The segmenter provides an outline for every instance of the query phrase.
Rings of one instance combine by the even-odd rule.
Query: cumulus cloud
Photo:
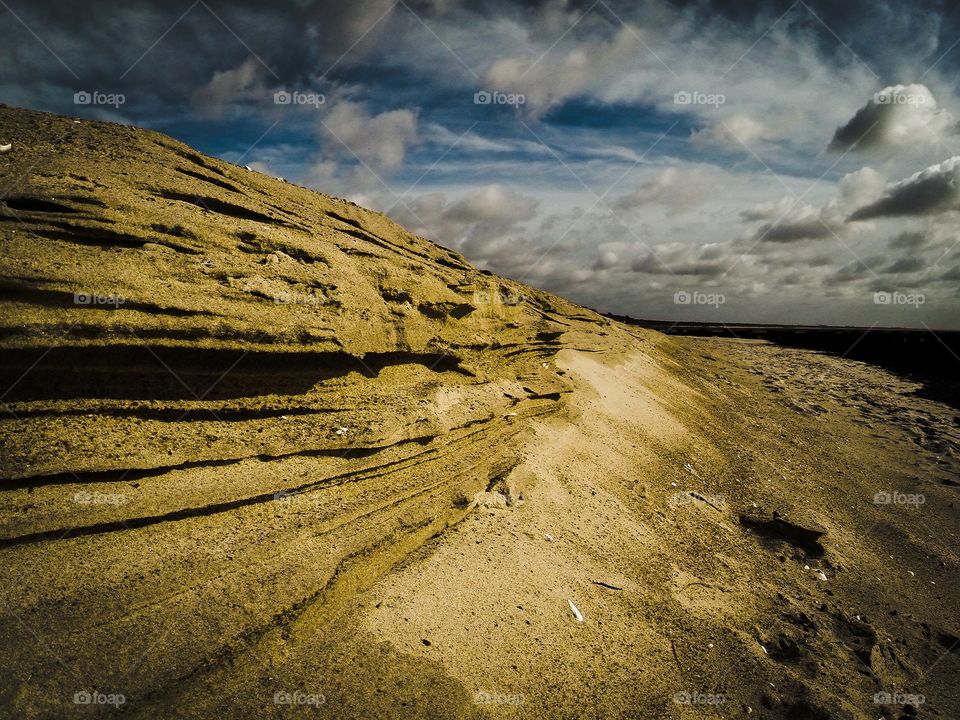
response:
[[[613,207],[622,210],[628,210],[644,206],[655,205],[666,207],[669,211],[674,212],[697,205],[713,192],[722,175],[720,171],[710,168],[698,168],[684,169],[670,167],[661,171],[652,179],[639,183],[630,191],[614,200]]]
[[[813,289],[850,259],[834,232],[885,279],[900,273],[946,287],[960,260],[947,254],[956,237],[956,214],[939,212],[954,196],[944,177],[930,178],[925,197],[931,209],[892,218],[887,183],[949,156],[934,148],[957,126],[945,109],[956,111],[956,53],[944,55],[943,38],[956,37],[956,19],[925,4],[885,4],[873,14],[821,3],[816,12],[865,62],[844,51],[801,3],[778,21],[782,10],[755,2],[745,11],[718,0],[695,2],[609,0],[598,5],[562,0],[521,2],[449,0],[362,0],[340,4],[314,0],[280,0],[273,4],[243,2],[217,7],[217,18],[198,4],[121,82],[117,79],[182,11],[168,0],[125,8],[97,1],[51,15],[35,2],[17,12],[89,86],[126,92],[128,120],[170,131],[207,151],[380,208],[411,229],[464,252],[476,263],[614,311],[677,316],[668,287],[677,275],[693,287],[721,286],[737,319],[873,321],[866,310],[830,300],[815,319],[796,302],[826,295]],[[0,85],[6,102],[94,117],[105,109],[72,105],[74,78],[41,43],[18,43],[21,25],[0,26],[0,49],[18,70]],[[482,88],[526,94],[524,125],[505,108],[472,104],[473,93]],[[818,153],[833,133],[835,149],[868,148],[897,150],[838,181],[837,174],[859,167],[854,156],[829,159]],[[318,109],[273,106],[271,94],[277,87],[324,92],[328,102]],[[916,77],[942,56],[920,84],[889,87],[891,103],[872,99],[876,76]],[[377,176],[400,188],[415,182],[421,194],[398,205]],[[859,293],[872,276],[865,267],[854,262],[842,272]],[[724,94],[726,103],[675,102],[676,93]],[[582,188],[606,189],[621,179],[606,208]],[[789,194],[747,153],[743,142],[777,173]],[[877,214],[869,223],[846,222],[856,212]],[[922,274],[920,259],[932,266],[943,254],[942,267]],[[762,298],[733,309],[735,296]],[[349,146],[349,150],[315,121],[318,117]],[[861,98],[847,108],[835,98]],[[208,122],[227,115],[241,123]],[[731,163],[731,149],[748,159]]]
[[[542,113],[572,97],[587,94],[605,93],[609,97],[622,75],[623,68],[629,57],[636,55],[639,44],[634,28],[623,27],[604,41],[593,38],[590,44],[577,45],[548,59],[538,54],[515,56],[497,59],[490,64],[483,76],[484,84],[491,90],[520,93],[526,97],[526,109],[537,114]]]
[[[880,197],[883,193],[886,183],[886,176],[868,166],[846,175],[839,181],[840,201],[848,207],[859,207]]]
[[[860,208],[850,215],[850,221],[866,220],[883,217],[932,215],[960,209],[960,156],[954,156],[936,165],[931,166],[900,181],[887,185],[882,197],[874,202]]]
[[[838,195],[819,208],[790,197],[758,204],[741,212],[740,217],[743,222],[763,222],[751,235],[751,242],[790,243],[803,240],[815,240],[839,236],[846,232],[845,224],[850,210],[877,199],[884,193],[885,181],[883,175],[868,166],[841,177],[837,185]]]
[[[510,224],[532,218],[535,213],[538,204],[537,200],[511,191],[501,185],[493,184],[479,189],[450,206],[444,213],[446,218],[461,223],[484,222],[494,222],[500,224]]]
[[[397,205],[391,213],[394,218],[414,231],[467,254],[476,261],[489,263],[516,248],[516,238],[525,223],[535,217],[539,204],[538,199],[516,192],[497,183],[471,190],[455,201],[449,201],[445,193],[427,193],[409,202]]]
[[[784,217],[761,225],[754,233],[753,240],[781,243],[786,243],[808,239],[821,239],[833,236],[836,232],[828,214],[809,205],[800,204],[787,213]]]
[[[341,101],[335,105],[323,120],[324,129],[333,137],[327,138],[326,149],[330,154],[350,158],[354,155],[373,166],[387,170],[399,168],[403,163],[408,147],[418,142],[416,113],[406,109],[393,110],[372,116],[363,105],[350,101]]]
[[[255,97],[262,100],[267,94],[261,79],[263,67],[255,58],[251,57],[235,67],[227,70],[214,72],[209,82],[195,91],[191,97],[192,106],[207,117],[220,117],[227,106]]]
[[[605,250],[600,253],[593,266],[593,270],[607,270],[615,268],[621,265],[621,260],[617,253],[611,250]]]
[[[837,129],[829,146],[833,151],[864,150],[886,147],[936,143],[945,135],[956,134],[958,130],[957,122],[951,114],[939,108],[937,102],[929,88],[922,84],[888,86],[874,95],[848,122]]]
[[[790,212],[796,204],[795,199],[788,197],[784,197],[777,200],[766,201],[755,205],[739,212],[740,219],[744,222],[768,221],[780,218],[784,216]]]
[[[794,198],[784,198],[779,201],[761,204],[740,213],[741,219],[748,222],[763,221],[761,225],[753,231],[750,237],[751,242],[790,243],[805,240],[816,240],[838,236],[842,232],[846,213],[841,199],[833,199],[821,208],[800,202]]]
[[[676,243],[660,244],[644,254],[634,259],[631,265],[632,272],[652,275],[695,276],[706,279],[718,277],[723,274],[730,264],[726,261],[727,249],[718,245],[693,246]]]

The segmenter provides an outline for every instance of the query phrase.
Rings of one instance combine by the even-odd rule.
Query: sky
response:
[[[267,3],[192,0],[127,3],[0,0],[0,103],[146,127],[169,134],[207,153],[382,211],[416,233],[461,252],[477,266],[552,291],[599,310],[649,319],[960,328],[960,9],[950,1],[749,2],[422,0],[280,1]]]

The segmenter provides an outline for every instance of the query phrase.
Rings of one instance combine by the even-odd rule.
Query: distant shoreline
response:
[[[849,359],[871,363],[923,384],[920,395],[944,402],[960,410],[960,384],[957,371],[960,367],[960,331],[878,327],[796,326],[765,324],[705,323],[647,320],[611,314],[605,315],[622,323],[655,330],[671,335],[717,337],[766,340],[783,346],[816,350]]]

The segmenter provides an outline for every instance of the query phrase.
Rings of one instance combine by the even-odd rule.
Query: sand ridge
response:
[[[0,205],[0,364],[6,413],[0,421],[0,656],[7,671],[0,689],[0,717],[658,718],[950,718],[958,716],[957,425],[951,408],[916,396],[910,383],[869,365],[759,342],[675,338],[626,326],[544,292],[477,270],[457,254],[404,231],[381,214],[205,156],[159,133],[0,107],[0,120],[16,130],[19,151],[1,156],[0,173],[11,190]],[[74,702],[93,693],[125,699],[120,707]],[[883,703],[884,693],[925,701]]]

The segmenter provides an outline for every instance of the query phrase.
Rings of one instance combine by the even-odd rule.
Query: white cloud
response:
[[[496,59],[491,63],[484,74],[483,80],[488,90],[521,93],[526,97],[526,109],[539,115],[573,97],[584,95],[601,95],[611,100],[621,93],[618,89],[625,75],[623,71],[629,57],[636,56],[638,47],[642,47],[634,34],[636,29],[622,27],[606,39],[593,38],[589,44],[578,44],[547,57],[537,53]]]
[[[613,207],[622,210],[627,210],[650,205],[663,206],[672,212],[696,206],[712,194],[723,176],[722,172],[715,168],[699,167],[687,169],[668,167],[657,174],[654,178],[639,183],[630,191],[614,200]]]
[[[354,154],[376,169],[394,170],[402,166],[408,147],[418,142],[416,113],[406,109],[392,110],[373,116],[360,104],[345,100],[336,104],[323,120],[327,134],[334,137],[326,137],[325,148],[329,154],[352,159]]]
[[[740,148],[744,145],[748,147],[760,140],[770,137],[771,133],[768,127],[763,123],[743,114],[738,114],[723,120],[718,120],[704,129],[694,131],[691,136],[692,141],[698,144],[706,144],[713,143]]]
[[[509,262],[511,252],[516,259],[516,236],[522,232],[525,223],[535,217],[539,204],[538,200],[498,184],[493,184],[471,190],[455,201],[449,201],[446,194],[440,192],[424,194],[410,201],[396,205],[391,214],[397,221],[416,232],[467,254],[475,263],[488,264],[498,258],[503,262]]]
[[[261,78],[263,68],[256,59],[251,57],[235,67],[228,70],[215,72],[209,82],[195,91],[191,97],[192,106],[207,117],[220,117],[228,106],[238,104],[253,98],[264,100],[268,95]]]
[[[531,219],[535,213],[538,203],[535,199],[513,192],[502,186],[494,184],[486,186],[463,198],[444,211],[444,215],[448,219],[463,223],[480,222],[490,222],[510,224]]]
[[[875,149],[879,148],[936,144],[944,137],[957,133],[957,124],[952,115],[939,107],[930,89],[922,84],[889,86],[878,92],[845,124],[837,129],[830,144],[830,149],[838,151]]]
[[[884,190],[886,183],[885,177],[879,172],[867,166],[846,175],[839,181],[840,198],[844,205],[851,207],[859,207],[880,197]]]
[[[771,200],[756,204],[749,208],[740,212],[739,217],[744,222],[752,222],[777,219],[789,213],[796,204],[796,200],[791,197],[783,197],[777,200]]]

